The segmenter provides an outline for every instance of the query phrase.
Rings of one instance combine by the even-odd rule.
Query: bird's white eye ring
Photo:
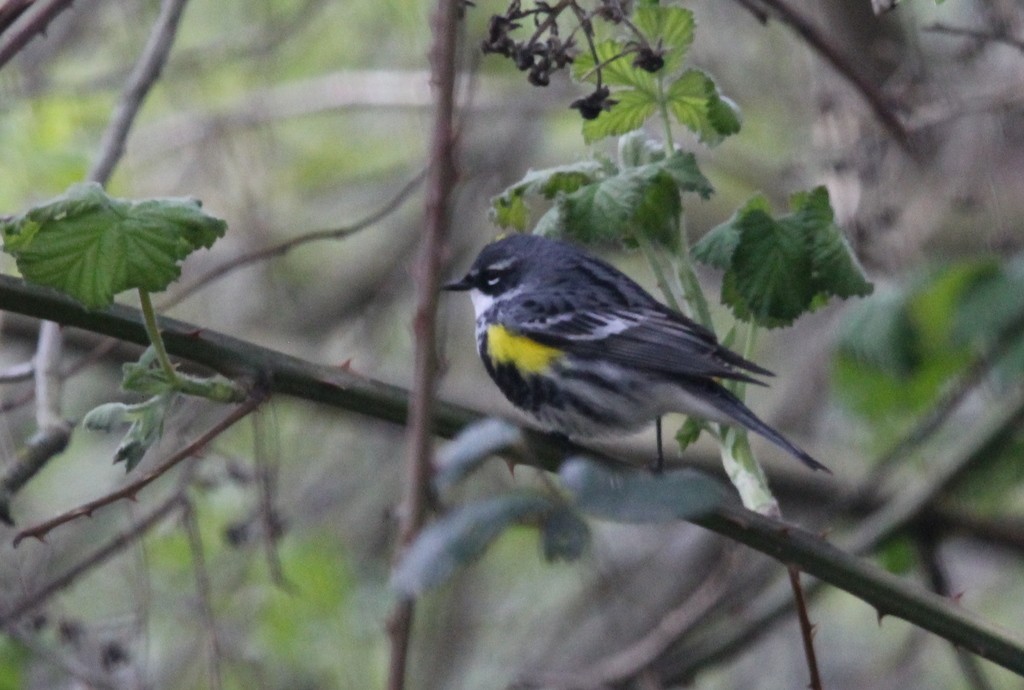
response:
[[[489,278],[485,281],[487,285],[492,287],[497,285],[501,280],[500,276],[496,276]]]

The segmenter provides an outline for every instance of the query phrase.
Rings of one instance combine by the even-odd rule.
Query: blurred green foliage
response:
[[[982,258],[924,268],[904,284],[888,287],[870,300],[855,304],[844,320],[839,337],[839,348],[834,362],[833,375],[839,399],[875,429],[875,440],[882,448],[912,424],[952,384],[967,366],[981,356],[996,356],[990,382],[1000,389],[1019,381],[1024,371],[1024,264],[1020,257],[1007,262],[994,258]]]

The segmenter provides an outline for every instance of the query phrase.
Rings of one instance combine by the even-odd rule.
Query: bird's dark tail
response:
[[[740,400],[726,389],[714,381],[706,379],[698,382],[688,383],[686,387],[743,427],[761,436],[789,453],[814,470],[822,470],[830,474],[829,468],[816,460],[809,454],[759,418]]]

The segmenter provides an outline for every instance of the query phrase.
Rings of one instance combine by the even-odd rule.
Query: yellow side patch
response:
[[[512,364],[522,371],[529,373],[540,373],[547,369],[551,362],[562,355],[563,351],[537,342],[526,336],[517,335],[500,325],[496,324],[488,326],[487,333],[488,350],[491,358],[496,364]]]

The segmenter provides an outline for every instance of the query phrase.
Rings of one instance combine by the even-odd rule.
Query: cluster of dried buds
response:
[[[629,42],[627,52],[635,53],[633,65],[653,73],[665,65],[661,46],[651,47],[629,22],[627,10],[623,7],[625,0],[601,0],[591,11],[586,11],[574,0],[560,0],[553,5],[543,1],[536,2],[530,9],[524,10],[520,0],[512,0],[505,13],[491,16],[487,37],[482,42],[482,52],[499,54],[512,60],[518,69],[527,73],[528,82],[536,86],[548,86],[553,72],[564,68],[572,62],[577,49],[573,36],[580,30],[593,54],[594,50],[592,21],[596,19],[615,24],[625,24],[633,30],[638,40]],[[618,102],[610,97],[610,89],[601,82],[602,63],[594,67],[596,86],[590,94],[573,102],[570,107],[578,110],[583,118],[592,120]],[[569,9],[578,23],[565,40],[559,36],[558,16]],[[525,20],[529,20],[535,29],[526,40],[516,40],[511,34],[521,28]]]
[[[519,70],[528,72],[528,81],[535,86],[548,86],[552,72],[563,68],[572,62],[574,43],[571,38],[564,41],[559,37],[556,19],[562,9],[552,8],[545,3],[539,3],[536,8],[528,11],[521,10],[518,2],[514,2],[505,14],[492,16],[487,37],[482,43],[482,52],[499,54],[511,59]],[[516,42],[509,34],[522,26],[518,21],[533,15],[538,27],[536,32],[528,40]],[[541,20],[541,14],[547,15]]]

